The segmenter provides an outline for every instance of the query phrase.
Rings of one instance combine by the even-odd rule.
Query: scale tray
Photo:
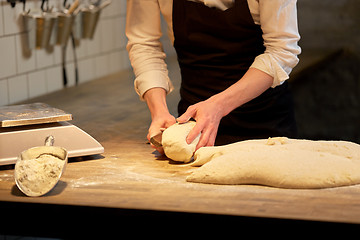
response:
[[[47,136],[52,135],[54,136],[55,140],[54,146],[60,146],[64,148],[68,151],[69,157],[85,156],[87,155],[100,154],[104,152],[103,146],[91,136],[80,128],[65,121],[66,122],[58,122],[23,126],[13,127],[6,127],[0,128],[0,165],[12,164],[16,162],[17,158],[21,152],[29,148],[39,146],[43,146]]]

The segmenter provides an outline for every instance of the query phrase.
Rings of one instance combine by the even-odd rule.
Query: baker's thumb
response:
[[[194,111],[192,109],[188,108],[186,112],[181,115],[181,116],[176,119],[178,123],[185,123],[189,121],[193,116],[194,115]]]

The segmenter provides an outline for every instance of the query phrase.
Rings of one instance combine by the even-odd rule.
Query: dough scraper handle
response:
[[[162,147],[162,135],[163,133],[161,132],[157,134],[150,138],[150,143],[154,145],[156,147]]]

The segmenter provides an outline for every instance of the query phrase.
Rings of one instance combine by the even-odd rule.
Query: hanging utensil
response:
[[[101,2],[100,0],[95,3],[91,5],[86,8],[81,9],[82,13],[82,26],[83,24],[82,38],[84,38],[93,39],[96,28],[100,14],[102,9],[109,5],[111,2],[111,0],[108,0],[104,2]]]
[[[30,10],[27,12],[23,12],[22,15],[23,20],[25,29],[27,34],[28,49],[41,48],[47,48],[49,45],[50,39],[55,21],[56,17],[54,14],[34,9],[36,10]]]
[[[69,35],[71,38],[73,49],[74,58],[75,70],[75,83],[77,86],[78,82],[78,73],[77,60],[75,48],[75,41],[72,30],[72,24],[74,20],[74,14],[73,16],[74,11],[78,8],[79,4],[79,0],[75,0],[70,6],[69,8],[64,10],[64,14],[69,18],[71,18],[71,25],[69,25],[67,29],[66,36],[63,36],[62,43],[61,41],[62,47],[62,61],[63,81],[63,86],[67,86],[68,82],[67,76],[66,65],[66,51]],[[66,0],[64,2],[64,7],[66,7]]]

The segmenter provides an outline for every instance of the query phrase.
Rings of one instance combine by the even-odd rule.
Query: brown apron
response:
[[[185,112],[188,106],[204,100],[224,90],[239,80],[246,72],[256,57],[264,52],[262,33],[260,26],[254,23],[246,0],[236,0],[234,6],[224,11],[214,8],[210,8],[201,3],[185,0],[173,0],[173,12],[174,46],[176,50],[181,71],[182,80],[180,91],[181,99],[178,106],[179,115]],[[247,139],[264,138],[279,136],[296,137],[296,126],[293,111],[291,95],[286,82],[275,88],[270,88],[258,97],[236,109],[221,120],[215,145],[220,145]]]

